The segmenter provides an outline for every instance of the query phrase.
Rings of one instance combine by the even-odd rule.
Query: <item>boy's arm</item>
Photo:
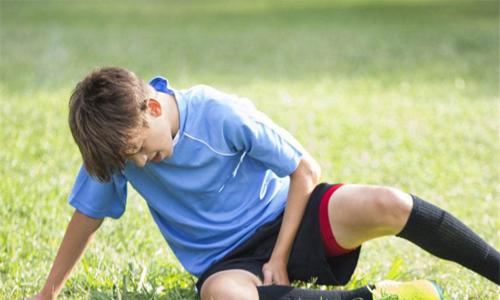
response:
[[[289,284],[289,280],[287,272],[287,265],[292,245],[296,235],[306,207],[310,194],[318,183],[320,175],[320,168],[317,162],[309,155],[305,154],[301,160],[296,170],[290,176],[290,185],[287,203],[285,209],[283,220],[278,237],[270,259],[263,267],[264,280],[264,284]]]
[[[102,223],[103,219],[94,219],[86,216],[75,210],[71,220],[68,225],[67,229],[46,281],[45,285],[41,292],[35,297],[32,299],[55,299],[59,293],[65,281],[68,277],[74,266],[81,256],[96,230],[99,228]]]

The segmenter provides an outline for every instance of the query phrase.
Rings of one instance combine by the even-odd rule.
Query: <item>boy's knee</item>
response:
[[[219,274],[215,274],[214,276],[208,278],[202,286],[200,295],[202,300],[230,300],[234,299],[251,300],[258,300],[258,295],[255,283],[239,276],[228,276]]]
[[[407,218],[408,218],[412,208],[412,200],[410,195],[392,187],[378,186],[373,189],[371,204],[374,213],[378,215],[383,227],[384,224],[390,228],[394,227],[398,228],[406,223]]]

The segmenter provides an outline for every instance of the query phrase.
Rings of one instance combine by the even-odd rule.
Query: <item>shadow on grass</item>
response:
[[[177,288],[165,291],[147,293],[149,292],[132,292],[120,293],[115,290],[110,294],[110,292],[96,291],[91,291],[89,295],[89,299],[94,300],[124,299],[128,299],[147,300],[151,299],[160,300],[193,300],[198,299],[196,292],[192,288],[188,287],[189,288]]]

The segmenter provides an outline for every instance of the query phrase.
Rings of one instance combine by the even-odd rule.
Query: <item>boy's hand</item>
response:
[[[29,299],[50,299],[48,300],[56,299],[58,294],[67,278],[70,274],[75,264],[83,254],[84,251],[96,231],[102,223],[103,219],[97,219],[91,218],[75,210],[62,241],[50,272],[47,278],[44,286],[41,292]]]
[[[29,298],[24,298],[21,300],[51,300],[56,298],[50,296],[46,296],[40,293],[38,294],[33,296]]]
[[[262,270],[264,277],[264,285],[275,284],[286,285],[290,285],[287,269],[289,256],[292,249],[292,245],[297,233],[307,205],[309,197],[319,180],[320,170],[319,166],[315,160],[307,153],[301,160],[297,168],[290,176],[290,184],[287,202],[280,230],[270,260],[263,266]]]
[[[262,271],[264,276],[264,280],[263,284],[266,285],[276,284],[281,285],[290,285],[289,279],[287,271],[287,263],[284,261],[271,258],[267,263],[263,265]]]

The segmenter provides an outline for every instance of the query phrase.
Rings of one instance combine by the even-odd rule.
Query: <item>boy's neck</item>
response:
[[[170,125],[172,138],[176,137],[175,136],[179,130],[180,125],[179,120],[179,111],[178,107],[177,102],[174,96],[168,95],[170,94],[161,93],[162,96],[164,96],[165,103],[167,104],[167,115],[168,121]]]

